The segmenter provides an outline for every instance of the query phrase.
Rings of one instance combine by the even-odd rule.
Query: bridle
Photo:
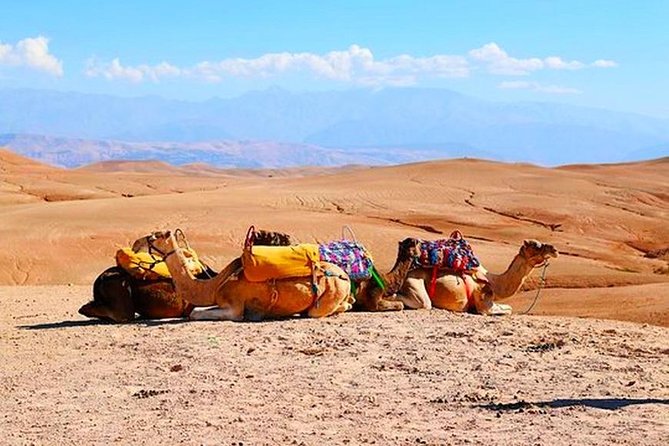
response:
[[[155,246],[154,242],[157,238],[152,234],[147,236],[146,240],[149,247],[149,254],[153,255],[154,250],[162,259],[164,262],[170,255],[175,254],[180,247],[178,247],[166,253],[164,252],[156,246]]]
[[[537,302],[540,294],[546,282],[545,280],[546,272],[550,262],[547,257],[543,262],[533,267],[533,269],[543,268],[540,279],[540,283],[533,301],[527,309],[522,312],[517,313],[523,315],[527,314],[533,309]]]

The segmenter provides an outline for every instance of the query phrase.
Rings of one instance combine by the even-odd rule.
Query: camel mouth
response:
[[[553,258],[557,258],[559,255],[558,251],[557,250],[554,246],[550,245],[546,244],[548,245],[544,245],[544,249],[546,250],[545,255],[546,256]]]

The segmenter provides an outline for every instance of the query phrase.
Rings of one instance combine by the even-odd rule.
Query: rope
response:
[[[357,241],[356,237],[352,229],[349,225],[343,225],[342,230],[342,239],[346,240],[346,232],[347,230],[349,234],[354,242],[358,242]]]
[[[384,291],[386,290],[385,284],[378,274],[375,267],[372,267],[371,271],[373,279],[374,279],[380,288]]]
[[[545,284],[545,277],[547,268],[549,264],[547,261],[544,265],[542,272],[538,289],[532,304],[524,311],[517,314],[524,315],[525,315],[529,313],[534,307],[538,300],[541,291]]]
[[[185,245],[185,249],[190,250],[190,246],[183,231],[179,228],[177,228],[174,233],[175,238],[177,241],[177,245],[181,247],[179,243],[182,240]]]

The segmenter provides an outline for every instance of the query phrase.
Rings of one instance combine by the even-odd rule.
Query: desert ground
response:
[[[221,170],[202,165],[174,167],[157,162],[108,162],[70,170],[47,166],[0,149],[0,353],[0,444],[104,444],[109,443],[166,444],[667,444],[669,432],[669,159],[614,165],[577,165],[551,168],[468,159],[449,160],[388,167],[349,166],[335,169]],[[320,320],[298,318],[258,323],[147,321],[115,325],[84,319],[76,310],[91,297],[91,283],[102,270],[112,265],[115,251],[153,230],[182,228],[202,258],[218,270],[239,253],[249,225],[286,232],[302,243],[339,239],[346,224],[373,254],[381,271],[393,265],[398,241],[409,236],[431,239],[445,237],[455,228],[463,232],[488,270],[503,272],[526,238],[556,245],[560,253],[547,270],[546,286],[531,314],[496,318],[434,310],[386,314],[354,312]],[[519,314],[533,301],[539,281],[536,271],[519,294],[508,301]]]

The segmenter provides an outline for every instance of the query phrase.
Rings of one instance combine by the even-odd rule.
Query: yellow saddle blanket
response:
[[[151,254],[145,251],[136,252],[129,248],[122,248],[116,252],[116,262],[118,266],[122,268],[135,278],[141,280],[149,280],[170,279],[171,276],[166,264],[158,254]],[[183,249],[184,256],[186,257],[186,267],[194,276],[203,272],[205,269],[194,250],[190,249]]]
[[[254,246],[245,249],[242,255],[242,260],[244,275],[249,282],[261,282],[273,279],[281,279],[293,277],[306,277],[312,275],[312,264],[319,261],[319,246],[315,244],[300,244],[288,246]]]

